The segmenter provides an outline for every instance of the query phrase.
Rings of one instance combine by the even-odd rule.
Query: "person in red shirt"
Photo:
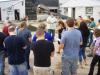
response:
[[[2,32],[7,36],[9,36],[8,29],[9,25],[10,27],[11,22],[10,21],[5,23],[4,24],[4,28],[3,26]]]

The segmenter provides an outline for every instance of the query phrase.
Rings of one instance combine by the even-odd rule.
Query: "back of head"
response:
[[[19,27],[22,28],[28,27],[27,26],[27,25],[25,21],[21,23]]]
[[[96,28],[95,27],[94,32],[95,37],[100,37],[100,28]]]
[[[15,30],[15,26],[9,26],[8,31],[9,32],[14,32]]]
[[[44,30],[46,29],[46,24],[45,23],[42,23],[37,27]]]
[[[89,19],[92,21],[94,21],[94,18],[92,17]]]
[[[87,30],[88,30],[87,24],[85,22],[81,22],[80,25],[79,29],[84,31]]]
[[[74,19],[72,18],[68,18],[70,19],[67,19],[66,24],[67,22],[68,27],[74,27]]]
[[[45,36],[44,35],[44,30],[40,28],[38,28],[36,32],[37,39],[39,37]]]
[[[100,19],[98,21],[100,24]]]
[[[61,21],[58,21],[58,24],[62,26],[64,29],[66,27],[63,21],[59,20]]]

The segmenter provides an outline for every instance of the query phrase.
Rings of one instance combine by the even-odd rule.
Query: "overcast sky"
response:
[[[1,1],[9,1],[7,0],[0,0]]]
[[[60,3],[65,3],[70,0],[59,0]]]
[[[68,1],[66,0],[59,0],[61,3]],[[0,0],[1,1],[9,1],[7,0]]]
[[[60,3],[64,3],[68,1],[69,0],[59,0]],[[1,1],[10,1],[8,0],[0,0]]]

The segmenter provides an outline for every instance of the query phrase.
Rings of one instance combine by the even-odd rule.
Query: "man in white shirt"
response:
[[[53,11],[52,13],[51,11],[49,18],[48,16],[47,21],[48,25],[49,23],[48,32],[50,32],[53,38],[53,40],[52,40],[53,42],[55,34],[55,30],[57,22],[56,16],[55,18]]]

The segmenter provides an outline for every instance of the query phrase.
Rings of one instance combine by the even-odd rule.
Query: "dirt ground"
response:
[[[58,45],[57,42],[54,42],[55,46],[55,51],[56,49],[54,57],[52,59],[52,66],[51,67],[54,71],[54,75],[61,75],[61,54],[58,54],[56,53],[58,49]],[[79,67],[81,66],[78,66],[78,75],[88,75],[89,70],[91,61],[92,58],[87,58],[88,65],[86,67],[85,65],[83,69]],[[33,68],[34,57],[32,52],[31,50],[30,57],[30,61],[31,69],[27,72],[29,72],[29,75],[33,75],[33,71],[32,66]],[[7,58],[6,57],[5,66],[5,71],[6,75],[9,75],[9,67]],[[39,25],[36,25],[40,23],[31,23],[32,25],[37,27]],[[1,31],[3,26],[1,23],[0,25],[0,29]],[[86,53],[87,54],[90,52],[88,51],[89,49],[88,47]],[[97,66],[95,69],[95,73],[97,70]],[[19,24],[18,22],[17,24]]]
[[[57,52],[58,45],[57,47],[57,42],[55,42],[55,47],[56,49],[55,54],[53,58],[51,59],[52,61],[52,66],[51,67],[54,71],[54,75],[61,75],[61,54],[57,54],[56,52]],[[91,57],[87,57],[87,60],[88,64],[86,67],[85,64],[83,70],[79,65],[78,68],[78,75],[88,75],[89,70],[92,57],[91,59]],[[34,61],[34,56],[32,51],[31,50],[30,57],[30,61],[31,69],[27,72],[29,72],[29,75],[33,75],[33,69],[31,68],[35,65],[33,65]],[[7,59],[6,57],[6,61],[5,65],[6,63],[5,69],[6,75],[9,75],[9,68],[7,60]],[[95,69],[95,73],[97,70],[97,66]],[[86,53],[87,51],[87,55],[89,51],[88,52],[88,47]]]

